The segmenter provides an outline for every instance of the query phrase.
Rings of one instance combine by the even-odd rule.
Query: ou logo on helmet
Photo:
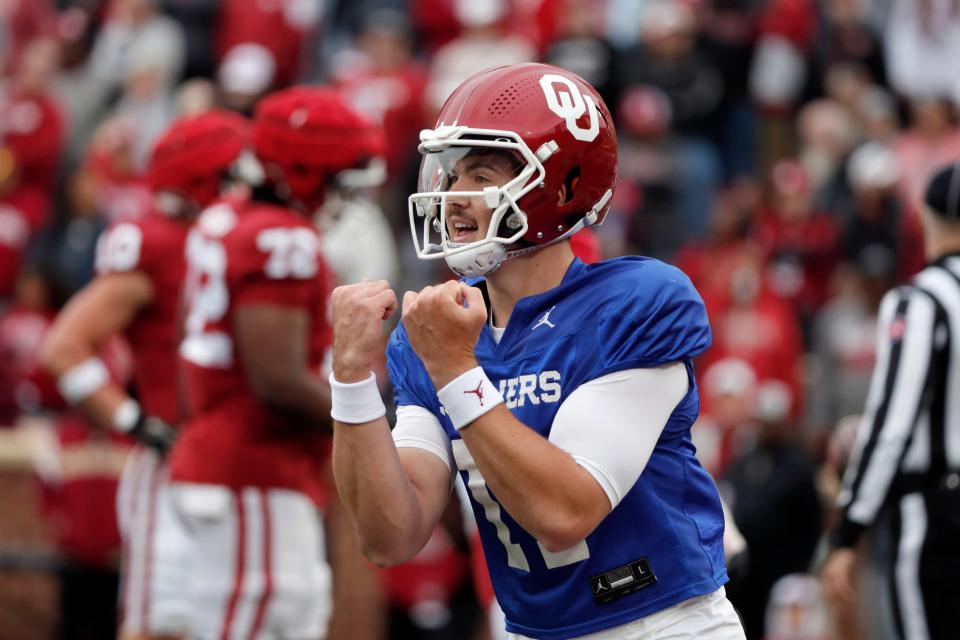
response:
[[[585,142],[593,141],[599,133],[599,115],[596,103],[590,95],[584,96],[578,86],[569,78],[555,74],[544,74],[539,82],[546,98],[548,108],[554,113],[565,120],[567,126],[571,133],[577,140]],[[577,121],[589,111],[589,128],[582,128]]]

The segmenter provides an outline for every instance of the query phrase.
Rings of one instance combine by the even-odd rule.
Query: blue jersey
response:
[[[508,631],[546,640],[576,637],[630,622],[695,596],[712,593],[727,581],[722,545],[723,517],[716,486],[696,459],[690,429],[700,409],[690,359],[706,350],[711,340],[704,304],[687,277],[679,270],[650,258],[624,257],[589,266],[574,260],[559,287],[518,301],[499,345],[485,326],[475,348],[476,356],[488,377],[500,389],[514,417],[546,438],[560,404],[581,384],[616,371],[685,362],[690,380],[689,391],[673,412],[641,476],[624,498],[583,542],[558,554],[547,551],[509,515],[486,485],[461,438],[441,408],[434,385],[410,345],[402,324],[392,334],[387,355],[397,404],[422,406],[437,416],[450,439],[458,468],[469,491],[497,599],[505,613]]]

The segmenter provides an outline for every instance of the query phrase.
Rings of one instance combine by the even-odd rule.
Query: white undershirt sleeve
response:
[[[392,433],[396,448],[418,448],[433,454],[446,464],[452,475],[456,470],[450,441],[438,419],[428,410],[422,407],[414,405],[397,406],[396,423]]]
[[[654,368],[622,370],[590,381],[575,389],[559,407],[548,440],[568,453],[597,480],[608,496],[612,509],[619,503],[640,477],[670,416],[690,387],[685,365],[679,362]]]

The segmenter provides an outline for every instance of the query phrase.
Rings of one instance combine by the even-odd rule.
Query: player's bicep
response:
[[[571,454],[575,461],[591,474],[607,495],[612,509],[619,503],[636,482],[646,465],[672,413],[689,389],[688,375],[684,363],[675,363],[654,368],[623,370],[588,382],[574,390],[561,406],[556,414],[549,438],[552,443]]]
[[[397,423],[392,433],[401,463],[416,493],[422,516],[423,534],[428,535],[441,517],[449,500],[456,468],[449,440],[435,416],[423,407],[405,405],[397,408]]]
[[[153,286],[148,276],[139,270],[111,273],[99,276],[71,299],[58,316],[47,337],[45,351],[45,360],[49,368],[56,374],[61,374],[66,369],[95,352],[110,336],[123,331],[131,324],[141,309],[152,302],[153,296]]]
[[[310,318],[305,309],[264,303],[240,305],[233,314],[233,320],[238,352],[255,393],[266,400],[270,400],[274,390],[282,388],[292,375],[300,375],[307,362],[307,349]]]

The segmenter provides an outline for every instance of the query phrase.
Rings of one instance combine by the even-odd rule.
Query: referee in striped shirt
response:
[[[879,307],[877,359],[864,412],[839,499],[842,516],[830,539],[832,547],[821,572],[825,594],[832,603],[849,611],[854,602],[853,571],[855,560],[854,547],[865,531],[882,526],[892,542],[883,562],[898,636],[908,640],[955,640],[960,637],[960,161],[938,172],[927,188],[923,218],[927,266],[907,285],[889,291]]]

